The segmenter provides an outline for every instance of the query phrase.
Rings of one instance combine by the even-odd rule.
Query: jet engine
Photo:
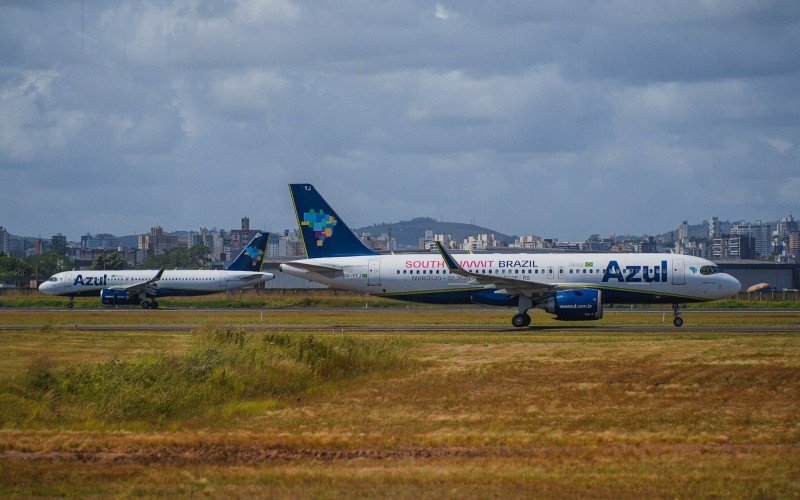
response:
[[[555,319],[569,321],[592,320],[597,320],[603,318],[603,308],[601,300],[601,291],[594,289],[574,289],[570,290],[558,291],[555,296],[547,300],[544,305],[546,312],[557,315]]]
[[[139,304],[140,302],[138,295],[134,295],[124,290],[106,288],[101,290],[100,296],[102,304],[107,305]]]

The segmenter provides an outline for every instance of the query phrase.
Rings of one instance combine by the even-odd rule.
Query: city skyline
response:
[[[230,232],[239,230],[241,226],[236,224],[229,226],[205,224],[195,228],[177,227],[170,228],[161,222],[136,232],[86,230],[77,235],[64,234],[63,230],[51,234],[18,232],[7,225],[0,225],[7,231],[16,237],[49,239],[57,235],[64,235],[70,243],[79,243],[84,236],[91,236],[110,235],[114,237],[136,237],[149,234],[156,226],[166,234],[181,233],[197,233],[201,230]],[[354,227],[354,231],[368,228],[374,225],[387,224],[397,224],[411,221],[418,218],[432,219],[438,222],[447,223],[468,224],[483,227],[491,233],[520,237],[534,235],[544,238],[550,238],[562,241],[584,241],[593,234],[599,234],[603,239],[615,235],[621,237],[637,237],[656,236],[675,231],[675,239],[679,239],[682,222],[678,222],[673,228],[667,228],[636,233],[629,231],[612,231],[606,234],[600,233],[585,234],[581,237],[569,239],[542,233],[533,229],[517,233],[506,233],[495,228],[467,221],[445,220],[430,216],[422,216],[393,221],[386,221]],[[766,224],[772,224],[775,230],[776,223],[785,217],[792,216],[792,212],[777,217],[764,219],[724,218],[714,216],[720,223],[727,224],[762,222]],[[297,230],[296,222],[288,226],[279,228],[267,225],[251,223],[254,219],[249,216],[239,217],[240,224],[242,218],[246,218],[250,226],[275,234]],[[686,219],[690,226],[698,226],[707,227],[711,218],[699,220]]]
[[[796,2],[656,2],[630,1],[526,4],[434,1],[341,2],[331,5],[289,0],[188,3],[167,0],[156,2],[10,2],[0,6],[2,72],[0,86],[0,220],[16,233],[30,228],[44,234],[78,235],[88,230],[136,234],[157,223],[168,227],[232,226],[242,213],[249,213],[255,227],[294,227],[287,183],[308,181],[324,191],[353,228],[428,214],[445,220],[470,221],[512,235],[535,231],[566,240],[621,230],[638,234],[702,214],[731,214],[746,220],[774,220],[800,207],[800,31],[800,5]]]

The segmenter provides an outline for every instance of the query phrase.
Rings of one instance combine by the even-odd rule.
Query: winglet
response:
[[[153,283],[159,280],[161,277],[165,269],[165,266],[162,266],[159,270],[154,277],[149,280],[150,283]]]
[[[467,276],[471,274],[464,270],[452,256],[444,249],[443,245],[438,241],[434,241],[435,244],[441,255],[449,272],[455,274]]]

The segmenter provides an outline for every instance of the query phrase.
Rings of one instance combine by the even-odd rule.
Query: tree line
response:
[[[0,281],[16,282],[25,277],[35,276],[40,279],[44,279],[56,273],[75,269],[75,262],[70,258],[53,251],[49,251],[44,253],[21,258],[0,254]],[[209,257],[210,249],[203,245],[195,245],[191,247],[181,245],[170,249],[161,254],[151,256],[134,268],[143,269],[157,269],[163,267],[170,269],[176,268],[189,269],[206,269],[211,261]],[[94,260],[90,266],[90,270],[121,270],[126,268],[126,263],[122,254],[117,252],[100,253]]]

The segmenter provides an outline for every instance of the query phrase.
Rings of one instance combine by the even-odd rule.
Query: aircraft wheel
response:
[[[142,309],[146,309],[150,308],[150,303],[147,301],[142,301],[141,304]]]
[[[673,321],[674,325],[674,326],[678,327],[682,326],[683,322],[682,318],[680,317],[675,317]]]
[[[516,314],[512,319],[512,324],[514,327],[521,328],[530,325],[531,321],[530,316],[526,313],[522,313],[520,314]]]
[[[69,309],[72,309],[74,306],[75,305],[71,302],[67,302],[69,303],[65,306]]]
[[[154,300],[150,304],[150,308],[155,309],[157,309],[159,305],[158,306],[158,302]]]

